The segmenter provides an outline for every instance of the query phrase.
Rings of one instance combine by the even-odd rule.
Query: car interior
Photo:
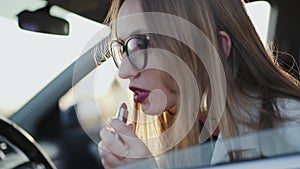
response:
[[[103,121],[95,121],[96,127],[88,131],[82,124],[76,112],[79,108],[88,107],[94,103],[86,102],[79,102],[65,101],[71,97],[74,87],[96,70],[96,65],[93,55],[95,48],[99,45],[103,45],[103,40],[101,42],[86,50],[83,54],[43,88],[30,100],[25,105],[8,117],[2,117],[0,111],[0,149],[0,168],[10,168],[23,169],[27,168],[74,169],[99,169],[103,168],[98,151],[97,142],[100,140],[99,135],[100,128],[107,124]],[[296,78],[300,79],[299,69],[300,61],[299,49],[300,45],[299,41],[300,37],[300,14],[297,9],[300,5],[300,1],[290,0],[266,0],[271,5],[270,18],[268,25],[267,43],[271,43],[274,53],[279,60],[279,64],[287,70]],[[69,26],[67,22],[60,18],[50,16],[46,16],[40,13],[49,14],[49,9],[53,6],[58,6],[69,11],[98,23],[102,23],[109,9],[110,0],[47,0],[46,6],[34,11],[25,9],[19,15],[19,25],[21,29],[65,36],[69,34]],[[41,25],[46,25],[45,27],[41,26],[39,30],[32,28],[27,24],[34,21]],[[207,144],[201,151],[211,148]],[[108,58],[104,58],[99,62],[104,62]],[[247,0],[248,4],[255,0]],[[69,103],[65,106],[61,105],[66,102]],[[106,37],[102,33],[101,38]],[[182,166],[178,168],[189,168]],[[209,167],[207,163],[204,167]],[[91,89],[95,86],[89,86]],[[2,151],[5,155],[1,155]]]

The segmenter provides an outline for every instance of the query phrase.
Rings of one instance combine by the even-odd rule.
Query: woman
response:
[[[187,0],[114,0],[106,20],[112,27],[112,42],[109,47],[116,64],[119,68],[119,76],[130,81],[129,89],[134,92],[134,100],[138,114],[137,122],[133,121],[135,125],[127,125],[116,119],[109,119],[110,128],[103,129],[100,133],[102,140],[99,144],[103,165],[107,168],[118,166],[141,158],[158,155],[171,150],[178,149],[204,142],[210,136],[219,134],[219,138],[227,138],[251,132],[277,127],[289,123],[294,117],[283,108],[288,104],[299,105],[300,97],[299,82],[278,67],[276,62],[261,42],[244,8],[244,4],[239,0]],[[203,135],[200,127],[203,123],[209,132]],[[238,155],[233,155],[234,159],[243,158]],[[294,106],[296,114],[300,107]],[[114,137],[117,132],[121,139]],[[142,116],[141,111],[149,116]]]

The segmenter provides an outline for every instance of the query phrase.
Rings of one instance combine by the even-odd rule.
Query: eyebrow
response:
[[[148,31],[141,29],[137,29],[139,30],[136,30],[131,33],[124,39],[120,38],[121,37],[117,35],[117,38],[118,40],[127,41],[125,40],[132,36],[135,35],[145,33]]]

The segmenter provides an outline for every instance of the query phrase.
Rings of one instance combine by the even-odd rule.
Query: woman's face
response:
[[[158,64],[168,66],[167,60],[162,59],[158,59],[160,58],[156,52],[151,52],[148,47],[147,52],[147,64],[145,68],[141,70],[138,70],[133,66],[125,52],[121,61],[121,65],[119,67],[119,74],[120,78],[130,80],[129,89],[134,92],[134,102],[139,103],[141,106],[144,113],[151,115],[155,115],[160,114],[176,105],[178,98],[179,90],[175,80],[167,73],[158,68],[155,68],[154,64]],[[133,35],[142,34],[141,32],[147,30],[147,27],[145,21],[142,17],[137,16],[133,17],[129,16],[132,14],[141,13],[141,9],[139,0],[125,0],[121,8],[118,16],[119,20],[117,22],[117,31],[118,39],[124,42]],[[133,59],[134,57],[136,62],[139,62],[139,58],[143,60],[144,55],[144,51],[139,51],[131,54]],[[148,42],[151,44],[151,37]],[[128,44],[128,48],[130,47]]]

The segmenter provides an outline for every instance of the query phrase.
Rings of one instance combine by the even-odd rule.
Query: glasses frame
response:
[[[113,52],[113,45],[116,43],[122,47],[121,49],[122,49],[121,55],[125,55],[123,54],[126,53],[126,55],[129,60],[131,64],[136,70],[140,70],[144,69],[147,65],[147,62],[148,58],[146,49],[149,47],[149,39],[150,39],[148,35],[140,34],[136,35],[133,35],[127,38],[125,42],[121,40],[114,40],[110,42],[110,48],[111,56],[113,57],[114,61],[115,64],[118,69],[121,64],[122,63],[118,64],[117,59]],[[139,67],[134,63],[129,54],[128,48],[128,44],[130,40],[134,39],[138,39],[137,38],[142,40],[144,45],[146,45],[144,51],[144,56],[145,58],[144,63],[142,67]],[[121,61],[123,58],[124,57],[120,57]]]

